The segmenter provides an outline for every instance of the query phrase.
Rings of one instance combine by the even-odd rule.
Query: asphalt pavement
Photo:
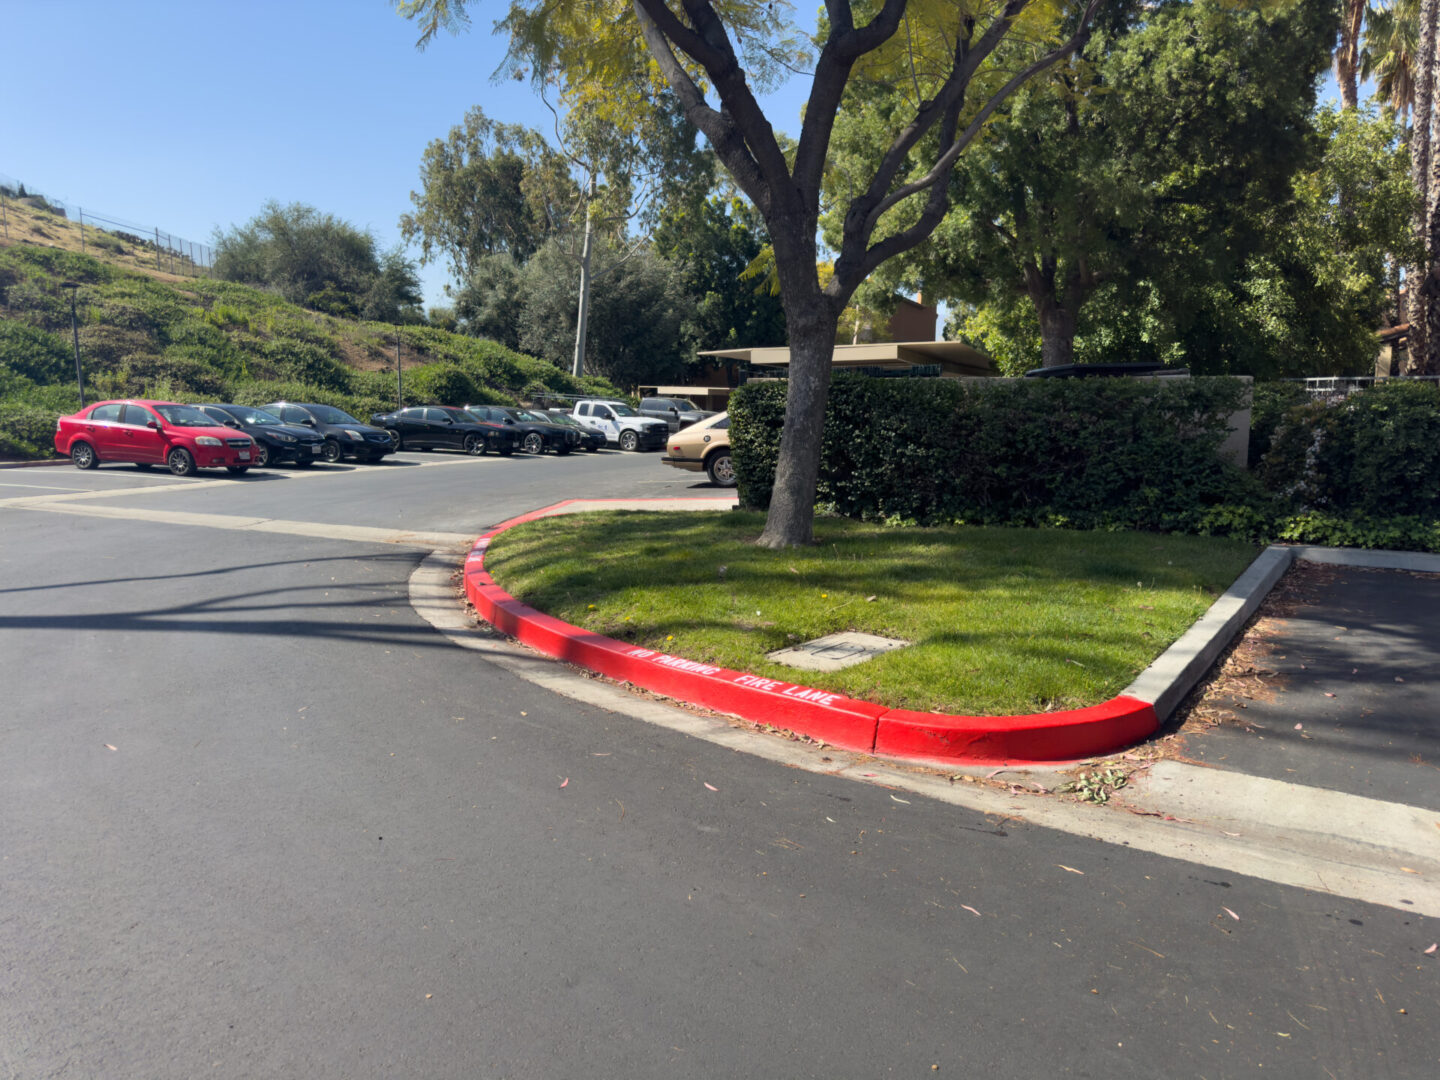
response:
[[[0,664],[5,674],[0,759],[0,1075],[12,1077],[845,1077],[950,1075],[1136,1077],[1432,1077],[1440,1067],[1435,918],[1299,888],[1031,823],[1033,797],[1014,797],[984,812],[888,786],[797,768],[555,694],[449,642],[411,607],[411,581],[430,549],[399,534],[472,535],[520,511],[573,496],[713,495],[715,489],[639,455],[503,460],[403,454],[408,464],[206,484],[116,469],[0,471],[0,509]],[[82,495],[63,508],[4,499]]]

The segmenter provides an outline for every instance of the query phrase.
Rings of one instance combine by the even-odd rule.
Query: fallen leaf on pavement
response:
[[[961,905],[962,908],[970,912],[978,917],[981,917],[981,913],[976,909],[968,905]]]
[[[1239,916],[1231,909],[1222,906],[1222,910],[1226,912],[1230,917],[1236,921],[1241,921]]]
[[[1405,682],[1404,678],[1396,676],[1394,681],[1401,683]]]
[[[1336,694],[1329,692],[1325,692],[1324,695],[1329,698],[1335,698]]]
[[[567,776],[562,782],[559,787],[563,789],[567,786],[569,782],[569,778]]]
[[[907,805],[911,803],[907,800],[901,799],[897,797],[892,794],[890,797],[895,802]]]
[[[112,751],[117,751],[117,747],[111,744],[104,744],[106,748]]]
[[[1303,723],[1298,723],[1294,726],[1294,730],[1303,730]]]
[[[1404,872],[1417,875],[1421,873],[1414,869],[1405,866],[1401,866],[1400,869]]]
[[[1431,946],[1423,951],[1425,955],[1432,955],[1436,953],[1438,948],[1440,948],[1440,943],[1432,943]]]
[[[1061,864],[1054,864],[1064,870],[1075,874],[1084,875],[1084,872],[1075,868]]]
[[[1001,772],[1006,770],[1003,768],[997,768],[986,774],[984,778],[987,779],[993,778]]]
[[[718,788],[705,781],[704,786],[711,791],[718,792]]]

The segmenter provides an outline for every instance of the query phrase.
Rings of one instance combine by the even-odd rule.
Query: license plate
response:
[[[238,453],[239,459],[247,461],[250,460],[251,455],[249,450],[243,450]]]

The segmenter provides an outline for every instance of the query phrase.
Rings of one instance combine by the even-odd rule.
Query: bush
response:
[[[52,456],[54,452],[53,437],[59,412],[21,403],[0,402],[0,455],[23,458],[35,458]]]
[[[1266,516],[1265,497],[1250,477],[1218,456],[1228,417],[1244,400],[1245,384],[1233,379],[1139,380],[997,380],[963,384],[948,380],[885,380],[843,374],[833,379],[823,435],[818,500],[845,516],[869,520],[933,524],[955,522],[1183,531],[1222,531],[1228,519],[1247,532]],[[769,504],[785,402],[785,383],[750,383],[731,396],[731,437],[743,505],[763,508]],[[1225,505],[1246,510],[1226,516],[1215,511]]]
[[[43,384],[58,382],[73,375],[73,346],[59,334],[45,331],[13,320],[0,320],[0,367],[36,383]]]
[[[1359,516],[1375,519],[1440,516],[1440,393],[1432,383],[1395,381],[1380,384],[1333,403],[1317,401],[1289,408],[1278,425],[1257,471],[1260,481],[1298,511],[1317,511],[1329,518]]]
[[[1292,409],[1310,402],[1311,397],[1302,384],[1291,382],[1255,383],[1253,391],[1251,429],[1249,447],[1249,466],[1254,469],[1269,449],[1276,430],[1286,414]]]
[[[477,402],[480,388],[470,374],[458,365],[446,363],[432,363],[415,369],[405,375],[406,400],[413,400],[418,404],[439,404],[456,406]]]
[[[269,367],[282,379],[307,383],[344,393],[351,390],[352,371],[334,355],[334,343],[328,341],[323,345],[310,341],[287,337],[279,337],[262,346],[262,354]]]

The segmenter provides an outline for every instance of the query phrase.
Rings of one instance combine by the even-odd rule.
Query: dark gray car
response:
[[[648,397],[641,400],[638,412],[643,416],[666,420],[672,433],[699,421],[715,415],[715,412],[700,409],[687,399],[674,397]]]
[[[315,431],[323,440],[320,451],[321,460],[332,463],[340,462],[345,456],[374,464],[395,451],[388,431],[362,423],[340,409],[316,403],[276,402],[261,406],[264,410],[276,416],[286,423],[300,425]]]

